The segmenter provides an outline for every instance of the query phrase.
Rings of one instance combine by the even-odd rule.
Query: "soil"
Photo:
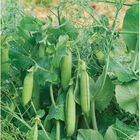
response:
[[[32,0],[32,2],[28,3],[27,2],[25,6],[26,8],[26,14],[27,12],[30,16],[30,10],[33,6],[34,7],[33,14],[41,19],[46,19],[47,15],[49,14],[53,18],[54,22],[57,20],[55,16],[51,13],[50,13],[49,9],[54,6],[57,6],[59,2],[59,0],[54,0],[50,3],[49,7],[48,5],[44,5],[36,4],[34,3],[37,3],[37,0]],[[99,15],[103,14],[109,17],[109,27],[111,27],[112,26],[114,17],[116,12],[116,8],[115,8],[114,4],[109,4],[101,2],[92,2],[91,4],[94,9],[95,9],[98,14]],[[130,7],[128,6],[123,6],[123,7],[120,11],[118,15],[117,22],[117,30],[122,30],[122,27],[123,19],[125,15],[126,10]],[[128,1],[124,3],[127,3],[131,4],[136,0],[126,0]],[[88,13],[84,13],[84,16],[88,18],[89,16],[89,14]],[[78,19],[80,24],[80,22],[84,22],[83,19]],[[91,22],[91,20],[87,21],[90,22]],[[86,24],[88,24],[87,22]]]

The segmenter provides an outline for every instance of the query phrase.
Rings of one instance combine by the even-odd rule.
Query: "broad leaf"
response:
[[[37,115],[40,116],[41,119],[45,114],[45,111],[40,109],[37,111]]]
[[[124,31],[139,32],[139,4],[137,4],[133,6],[126,11],[126,15],[125,15],[123,23],[123,27],[122,30]],[[138,35],[136,34],[123,34],[123,38],[125,42],[128,47],[129,50],[135,50],[136,44],[138,37]]]
[[[41,29],[41,26],[38,24],[37,23],[35,18],[30,16],[27,16],[25,17],[21,20],[20,25],[24,30],[31,31],[37,31]]]
[[[48,42],[52,44],[56,44],[57,43],[60,36],[63,35],[67,35],[69,36],[69,40],[71,41],[76,39],[78,35],[78,31],[76,27],[75,27],[64,18],[63,17],[62,22],[60,26],[53,26],[51,25],[47,27],[47,36],[48,34],[47,38]]]
[[[30,68],[30,67],[33,63],[33,62],[28,56],[23,53],[19,51],[19,48],[17,51],[18,46],[17,49],[15,45],[15,47],[10,46],[9,49],[9,57],[13,66],[14,66],[18,69],[20,70],[24,70]]]
[[[106,132],[104,138],[104,140],[119,140],[119,139],[116,132],[112,127],[111,125]]]
[[[64,121],[64,105],[66,96],[65,92],[64,94],[60,94],[58,98],[56,104],[57,102],[57,106],[56,107],[52,106],[49,111],[48,118],[48,120],[53,119],[53,118],[57,120],[61,120]]]
[[[58,105],[57,107],[51,107],[49,111],[48,117],[49,121],[51,119],[61,120],[64,121],[64,104],[60,104],[62,105]]]
[[[78,132],[77,140],[93,140],[94,139],[99,140],[103,140],[103,138],[101,134],[96,130],[88,129],[79,129]]]
[[[125,110],[126,112],[130,112],[130,113],[138,115],[139,113],[139,82],[137,81],[133,81],[122,85],[117,85],[115,89],[117,101],[121,108]]]
[[[58,72],[57,69],[50,69],[52,68],[52,64],[51,61],[52,63],[52,58],[50,57],[45,57],[41,58],[38,62],[38,66],[39,66],[36,72],[35,73],[37,77],[38,75],[39,79],[39,83],[43,85],[46,83],[44,82],[48,82],[57,83],[59,82]]]
[[[105,83],[103,87],[103,88],[99,94],[97,94],[96,98],[95,96],[95,101],[96,109],[100,110],[104,110],[109,104],[114,94],[114,84],[113,86],[112,82],[108,76],[107,77]]]
[[[115,122],[115,117],[114,117],[110,115],[110,116],[105,114],[104,111],[100,113],[96,113],[96,118],[98,126],[99,133],[100,132],[103,136],[105,134],[109,126],[113,125]]]
[[[121,121],[117,119],[115,124],[112,126],[113,130],[115,130],[117,134],[117,136],[123,139],[125,139],[132,135],[134,135],[134,137],[137,133],[138,129],[130,125],[127,125],[122,122]]]
[[[107,71],[107,66],[105,66],[102,73],[98,78],[95,84],[95,86],[92,86],[91,89],[93,88],[94,89],[91,93],[92,98],[96,98],[96,97],[102,90],[104,86],[106,80],[107,74],[106,69]]]
[[[116,61],[111,57],[110,56],[109,63],[109,71],[114,73],[118,78],[119,81],[123,82],[127,82],[133,80],[131,79],[136,79],[136,78],[132,71],[127,68],[118,62]]]

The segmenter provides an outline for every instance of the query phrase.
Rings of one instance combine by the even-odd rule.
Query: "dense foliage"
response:
[[[3,11],[1,21],[2,25],[1,44],[1,90],[2,94],[1,98],[2,120],[2,140],[18,140],[22,139],[33,140],[138,140],[139,118],[139,87],[138,83],[139,79],[139,59],[138,55],[139,47],[139,6],[138,2],[131,4],[127,4],[122,1],[107,1],[108,4],[113,4],[116,11],[112,25],[109,29],[109,18],[103,14],[97,16],[96,10],[91,5],[91,0],[80,0],[60,2],[58,6],[50,10],[56,17],[57,22],[49,15],[46,16],[46,20],[42,20],[34,16],[31,10],[31,16],[26,15],[20,3],[13,0],[7,0],[3,5]],[[73,8],[75,5],[84,10],[91,16],[92,22],[87,25],[76,24],[71,18],[71,16],[64,16],[63,13],[68,12],[67,7]],[[122,31],[116,31],[118,14],[124,5],[129,6],[125,14],[123,22]],[[82,16],[81,10],[77,11]]]

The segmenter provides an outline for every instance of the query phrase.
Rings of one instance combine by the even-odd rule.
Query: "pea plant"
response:
[[[1,136],[3,140],[93,140],[139,140],[139,60],[139,5],[138,0],[132,3],[122,0],[117,0],[113,1],[109,0],[73,0],[62,1],[55,7],[49,9],[50,14],[46,14],[46,19],[43,20],[33,15],[31,10],[31,16],[27,15],[20,3],[13,0],[9,1],[5,1],[1,19],[2,26],[1,39],[1,113],[1,126],[2,134]],[[115,13],[111,27],[109,17],[103,14],[100,15],[92,5],[92,2],[113,5]],[[123,18],[122,31],[117,31],[119,13],[124,6],[128,7]],[[6,2],[11,2],[15,7],[6,6]],[[83,13],[88,14],[88,19]],[[15,9],[20,12],[14,12]]]

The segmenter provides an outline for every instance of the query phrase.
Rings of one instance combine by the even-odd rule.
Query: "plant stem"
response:
[[[56,122],[56,140],[60,140],[60,123],[57,119]]]
[[[60,140],[60,124],[59,120],[56,120],[56,140]],[[52,104],[55,108],[56,106],[56,104],[54,98],[52,85],[50,82],[50,93]]]
[[[46,132],[43,125],[42,124],[40,120],[40,123],[39,123],[42,129],[48,140],[51,140],[47,133]]]
[[[86,125],[87,128],[90,129],[86,116],[84,114],[84,118]]]
[[[3,105],[0,106],[1,108],[2,110],[8,113],[18,120],[22,123],[29,129],[31,130],[30,124],[29,126],[28,123],[25,122],[24,119],[22,119],[17,115],[13,112],[10,111]],[[1,107],[1,106],[2,106],[3,107]]]
[[[31,119],[31,116],[28,109],[24,106],[23,107],[25,110],[24,114],[26,112],[29,118]]]
[[[37,113],[36,109],[32,101],[31,99],[31,104],[35,113],[36,115]]]
[[[135,34],[139,35],[139,32],[129,31],[118,31],[119,34]]]
[[[95,111],[95,103],[94,98],[91,103],[91,109],[92,123],[93,129],[98,130],[97,125]]]
[[[50,95],[53,106],[56,107],[56,104],[54,99],[53,92],[52,84],[50,84]]]
[[[61,25],[60,14],[59,9],[60,7],[58,5],[57,9],[58,17],[57,15],[58,19],[59,25]]]

